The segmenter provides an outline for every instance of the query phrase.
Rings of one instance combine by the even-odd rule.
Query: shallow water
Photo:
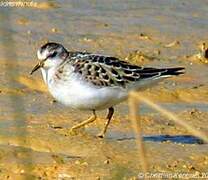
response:
[[[195,1],[163,0],[143,0],[139,1],[133,0],[128,1],[120,0],[108,1],[82,0],[62,0],[48,3],[39,1],[38,6],[21,8],[13,7],[0,7],[0,82],[0,161],[1,179],[43,178],[47,179],[58,178],[110,179],[135,178],[141,170],[138,159],[131,122],[128,118],[128,107],[125,102],[116,107],[116,112],[105,139],[101,140],[94,137],[103,126],[104,111],[98,113],[100,118],[96,122],[81,130],[74,137],[68,134],[67,129],[76,123],[85,119],[89,116],[91,112],[82,112],[65,107],[58,103],[54,103],[52,98],[43,84],[40,72],[31,77],[29,73],[37,61],[36,54],[37,48],[48,40],[60,42],[70,49],[113,55],[129,61],[138,65],[155,66],[161,67],[168,66],[186,66],[186,75],[164,81],[155,88],[143,92],[145,96],[155,101],[198,129],[207,133],[208,114],[207,110],[208,94],[207,64],[200,61],[194,55],[198,53],[200,43],[208,41],[207,35],[208,23],[207,19],[208,13],[207,8],[208,2],[204,0]],[[158,172],[203,172],[208,169],[208,163],[207,144],[202,144],[184,128],[178,126],[142,103],[139,109],[143,125],[143,133],[150,163],[149,171]],[[142,55],[134,52],[141,51]]]

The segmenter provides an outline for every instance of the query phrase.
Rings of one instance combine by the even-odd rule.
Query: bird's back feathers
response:
[[[145,67],[133,65],[125,61],[122,61],[117,58],[113,57],[94,54],[92,54],[85,52],[69,52],[68,62],[74,67],[74,71],[80,74],[87,81],[92,83],[97,86],[119,86],[126,87],[128,84],[140,81],[146,79],[155,79],[183,74],[184,67],[168,68],[157,68]]]

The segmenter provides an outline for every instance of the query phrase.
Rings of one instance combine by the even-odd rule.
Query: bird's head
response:
[[[40,68],[47,69],[48,69],[59,66],[68,56],[68,51],[60,44],[52,42],[51,42],[42,46],[37,52],[37,56],[39,60],[38,64],[33,68],[30,74],[32,74],[37,70]]]

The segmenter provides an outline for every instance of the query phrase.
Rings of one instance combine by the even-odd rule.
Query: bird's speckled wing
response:
[[[119,60],[118,58],[87,53],[83,53],[76,52],[72,53],[71,52],[69,59],[70,59],[70,63],[75,69],[74,71],[81,74],[85,80],[86,80],[98,86],[120,86],[125,87],[130,83],[131,83],[142,80],[143,79],[152,78],[156,78],[161,76],[165,76],[178,75],[183,73],[179,71],[185,69],[183,68],[169,68],[165,69],[147,68],[142,67],[130,64],[130,63],[123,61]]]

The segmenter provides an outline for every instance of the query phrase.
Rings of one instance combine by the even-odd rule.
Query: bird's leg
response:
[[[115,108],[111,107],[108,109],[108,113],[106,118],[107,120],[105,123],[105,125],[103,129],[99,135],[98,133],[98,137],[103,138],[104,137],[107,130],[108,126],[110,123],[112,117],[114,113],[114,109]]]
[[[90,123],[96,120],[97,116],[96,115],[95,110],[93,110],[93,115],[91,117],[84,121],[74,126],[69,130],[72,131],[81,127],[85,126],[85,125]]]

